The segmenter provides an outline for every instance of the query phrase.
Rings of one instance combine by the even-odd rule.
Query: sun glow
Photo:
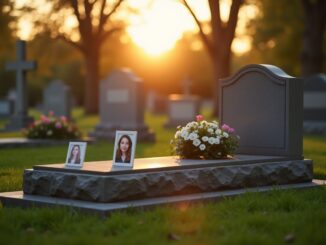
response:
[[[145,50],[148,54],[155,55],[161,54],[173,48],[177,40],[181,38],[184,31],[194,29],[194,25],[189,14],[186,13],[184,8],[180,3],[173,1],[168,1],[154,1],[151,7],[145,10],[138,16],[131,20],[132,25],[127,30],[132,39],[136,44],[138,46]]]

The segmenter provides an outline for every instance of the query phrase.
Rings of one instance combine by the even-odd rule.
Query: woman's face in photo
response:
[[[77,147],[76,145],[73,149],[73,155],[76,156],[78,155],[79,151],[78,145]]]
[[[124,153],[128,151],[129,147],[129,141],[128,139],[124,137],[124,138],[121,139],[120,144],[120,150]]]

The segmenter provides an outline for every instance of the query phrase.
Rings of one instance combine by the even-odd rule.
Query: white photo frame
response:
[[[85,142],[69,142],[69,144],[66,158],[65,167],[72,168],[82,168],[83,166],[84,161],[86,152],[87,143]],[[75,155],[74,151],[78,152]]]
[[[132,168],[134,163],[135,153],[137,138],[137,131],[116,131],[114,147],[114,151],[113,155],[112,166],[127,167],[128,167]],[[128,152],[125,154],[121,151],[120,146],[122,143],[121,147],[123,147],[122,149],[126,147],[126,142],[128,142],[129,146]],[[130,146],[131,143],[131,148]]]

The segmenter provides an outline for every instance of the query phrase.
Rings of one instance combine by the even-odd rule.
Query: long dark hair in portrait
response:
[[[129,147],[126,153],[126,157],[124,161],[125,162],[130,162],[131,158],[132,141],[130,137],[127,135],[122,135],[119,140],[118,142],[116,154],[116,159],[122,159],[122,156],[123,154],[120,148],[121,141],[124,139],[127,139],[129,144]]]
[[[73,159],[76,160],[73,162],[76,163],[80,163],[80,146],[78,145],[73,145],[73,147],[72,147],[68,161],[68,163],[71,163]],[[74,156],[74,150],[77,149],[77,152],[76,156]],[[74,158],[75,157],[75,159]]]

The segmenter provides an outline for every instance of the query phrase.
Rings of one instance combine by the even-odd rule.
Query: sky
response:
[[[198,30],[197,26],[187,9],[177,0],[127,0],[127,3],[132,7],[139,9],[140,13],[127,16],[131,25],[127,28],[127,32],[135,44],[151,55],[159,55],[173,48],[175,44],[182,36],[184,32],[194,31]],[[250,37],[245,34],[245,26],[248,20],[255,16],[255,9],[246,7],[241,10],[239,17],[239,21],[237,29],[237,36],[233,42],[232,49],[236,54],[242,54],[250,49]],[[207,1],[187,0],[193,8],[196,14],[200,20],[206,20],[210,19],[210,14]],[[23,19],[19,23],[19,29],[18,36],[23,39],[28,39],[33,27],[28,17]],[[44,0],[16,0],[16,4],[20,6],[24,4],[43,3],[38,5],[40,12],[46,12],[51,6]],[[227,20],[230,2],[229,0],[221,0],[221,7],[222,20]],[[76,21],[73,16],[66,21],[67,27],[76,25]],[[197,48],[201,48],[201,45],[197,45]]]

